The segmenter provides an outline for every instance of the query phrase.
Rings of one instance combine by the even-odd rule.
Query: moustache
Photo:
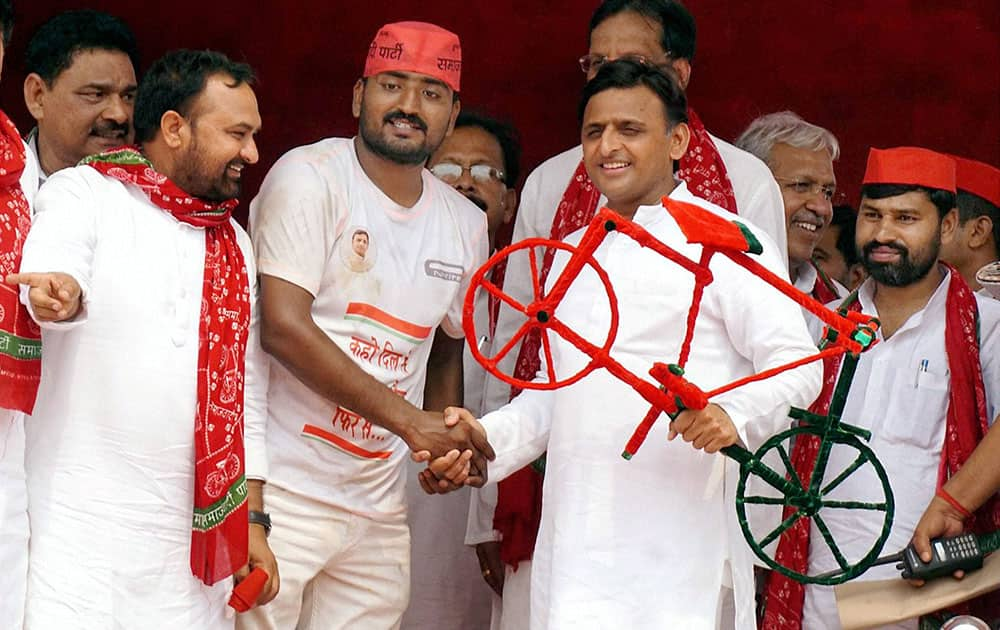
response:
[[[407,114],[397,110],[386,115],[383,119],[384,123],[391,123],[397,120],[404,120],[420,130],[426,132],[427,128],[427,124],[418,116],[414,114]]]
[[[483,211],[486,212],[488,208],[488,204],[485,200],[473,194],[465,194],[466,197]]]
[[[108,121],[106,120],[95,123],[90,131],[91,135],[94,135],[107,138],[122,137],[127,135],[130,128],[128,123],[121,123],[114,121]]]
[[[865,258],[868,258],[876,247],[884,247],[896,250],[903,258],[907,258],[909,254],[909,250],[905,247],[901,245],[893,243],[880,243],[876,241],[870,241],[863,246],[862,251]]]

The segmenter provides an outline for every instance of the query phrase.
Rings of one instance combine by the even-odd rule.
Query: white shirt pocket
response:
[[[910,444],[928,452],[936,452],[940,450],[948,403],[950,377],[946,369],[943,373],[936,369],[921,362],[917,368],[898,368],[894,370],[893,399],[887,410],[883,425],[883,437],[886,441]]]

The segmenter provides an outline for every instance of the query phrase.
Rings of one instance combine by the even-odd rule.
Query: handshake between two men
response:
[[[468,410],[458,407],[447,407],[444,411],[444,431],[460,445],[464,439],[470,447],[460,449],[452,449],[442,453],[440,444],[435,444],[434,449],[415,447],[413,440],[406,440],[411,447],[413,460],[417,462],[427,462],[429,466],[418,475],[421,488],[428,494],[445,494],[467,485],[482,487],[487,481],[487,461],[495,460],[495,452],[488,441],[485,428]],[[709,453],[715,453],[728,446],[740,443],[740,437],[732,420],[726,411],[717,404],[710,404],[699,410],[688,409],[682,411],[669,425],[668,441],[679,437],[696,449]]]
[[[443,440],[453,439],[457,445],[468,444],[467,448],[452,448],[441,453],[439,442],[432,451],[430,447],[421,449],[408,440],[412,451],[411,457],[416,462],[428,462],[428,467],[419,474],[418,481],[426,494],[445,494],[467,485],[482,487],[487,481],[487,461],[495,460],[495,452],[487,440],[485,429],[468,410],[458,407],[448,407],[443,411],[444,422],[441,428]]]

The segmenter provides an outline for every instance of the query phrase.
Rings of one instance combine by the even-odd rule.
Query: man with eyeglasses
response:
[[[493,528],[493,509],[496,499],[495,486],[485,489],[463,489],[430,502],[423,496],[417,476],[425,465],[412,464],[407,482],[408,510],[412,550],[411,603],[403,618],[402,630],[422,630],[426,628],[484,629],[489,626],[491,615],[491,587],[499,595],[504,583],[504,573]],[[495,246],[497,230],[511,220],[517,201],[515,186],[519,174],[520,148],[516,132],[510,125],[479,113],[462,111],[456,120],[454,129],[428,161],[429,171],[477,205],[486,214],[491,252]],[[485,372],[466,347],[463,358],[464,388],[464,406],[480,414]],[[476,331],[488,331],[497,305],[484,291],[477,293],[474,315]],[[480,340],[480,348],[489,354],[490,336],[485,334]],[[502,600],[495,595],[493,606],[498,608]],[[522,604],[527,607],[527,590]],[[475,545],[475,553],[465,545]]]
[[[461,45],[456,34],[423,22],[400,22],[381,26],[368,48],[363,73],[354,86],[352,111],[360,124],[356,138],[331,138],[289,151],[272,167],[249,211],[261,276],[262,344],[271,357],[267,437],[270,476],[264,490],[264,505],[273,520],[270,542],[281,569],[281,589],[272,606],[242,614],[237,625],[244,630],[397,628],[410,597],[410,536],[407,524],[406,465],[408,449],[492,456],[483,436],[466,425],[447,429],[442,410],[462,402],[462,310],[469,279],[487,255],[486,220],[481,210],[423,167],[451,131],[460,108]]]
[[[593,13],[589,27],[589,51],[578,61],[589,81],[606,62],[626,57],[641,63],[673,69],[682,89],[686,89],[691,78],[696,39],[695,19],[681,3],[673,0],[605,0]],[[776,242],[783,260],[786,248],[785,225],[780,192],[762,161],[710,134],[690,107],[687,115],[692,137],[685,155],[678,162],[678,174],[693,194],[755,223]],[[582,163],[583,151],[579,145],[545,161],[526,180],[513,233],[514,242],[534,237],[560,239],[584,225],[607,200],[590,180]],[[518,562],[518,573],[528,573],[541,506],[539,502],[518,500],[526,491],[540,497],[542,477],[529,466],[499,486],[499,504],[503,515],[505,556]],[[523,303],[531,300],[532,284],[527,257],[511,257],[505,279],[505,291]],[[530,378],[537,345],[531,336],[509,353],[499,365],[502,372]],[[521,322],[519,313],[501,304],[495,334],[498,344],[510,339]],[[488,412],[505,404],[511,396],[510,385],[489,377],[485,395],[485,408]],[[529,532],[523,536],[513,536],[514,530]],[[525,511],[522,506],[533,503],[533,509]]]
[[[836,180],[832,163],[839,157],[839,143],[830,131],[806,121],[791,111],[783,111],[762,116],[754,120],[736,140],[736,145],[764,161],[770,169],[781,190],[787,224],[787,246],[790,277],[797,288],[825,303],[846,295],[846,289],[839,283],[823,274],[812,260],[814,250],[833,217],[833,199],[836,193]]]

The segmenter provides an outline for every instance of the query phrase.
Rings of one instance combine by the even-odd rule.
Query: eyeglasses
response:
[[[469,171],[470,175],[475,182],[482,183],[487,183],[493,180],[503,183],[505,176],[504,171],[485,164],[476,164],[468,167],[452,162],[441,162],[431,167],[430,172],[443,181],[451,183],[460,179],[465,171]]]
[[[612,59],[604,55],[592,54],[588,54],[579,58],[578,62],[583,73],[588,75],[592,72],[597,72],[605,64],[612,61],[627,60],[651,67],[662,67],[663,64],[658,63],[652,58],[639,54],[628,54]],[[668,62],[671,58],[671,51],[664,52],[664,59]]]
[[[842,196],[837,194],[836,185],[822,184],[809,180],[797,180],[779,177],[775,176],[774,179],[780,183],[787,189],[799,195],[805,196],[806,195],[813,196],[820,193],[826,201],[832,201],[836,196],[838,199]]]

